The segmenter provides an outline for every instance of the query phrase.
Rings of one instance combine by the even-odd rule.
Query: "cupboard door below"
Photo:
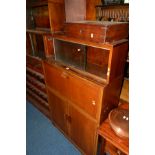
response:
[[[67,134],[67,123],[66,118],[67,108],[67,104],[62,100],[51,92],[49,90],[48,92],[49,100],[50,112],[52,121],[65,133]]]
[[[70,124],[69,133],[70,137],[79,148],[87,155],[94,155],[96,151],[96,137],[97,139],[96,130],[96,123],[91,120],[85,116],[85,115],[75,109],[74,107],[70,106],[69,107],[69,114],[70,118],[69,122]]]

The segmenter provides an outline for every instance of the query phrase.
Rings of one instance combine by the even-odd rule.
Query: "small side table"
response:
[[[103,154],[107,152],[110,153],[110,155],[129,155],[129,139],[123,139],[117,136],[111,128],[109,122],[107,118],[101,125],[98,130],[98,134],[102,137],[101,149],[100,150],[100,155],[105,155]],[[128,103],[123,103],[119,106],[124,109],[128,109],[129,107]]]

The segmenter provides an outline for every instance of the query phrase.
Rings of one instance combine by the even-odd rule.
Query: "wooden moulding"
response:
[[[43,35],[44,46],[45,50],[45,55],[47,58],[54,55],[54,51],[53,42],[53,36],[51,35]]]
[[[52,34],[49,28],[36,28],[34,29],[26,29],[26,32],[29,33],[42,34],[42,35],[47,34]]]
[[[65,35],[54,34],[53,37],[53,38],[65,41],[76,43],[85,45],[95,47],[97,48],[108,49],[108,50],[113,48],[113,45],[112,44],[104,43],[97,43],[90,41],[77,38],[71,37],[69,37]],[[124,41],[126,41],[125,39]]]

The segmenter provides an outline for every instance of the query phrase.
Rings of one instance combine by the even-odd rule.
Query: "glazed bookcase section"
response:
[[[43,36],[44,35],[35,33],[27,32],[26,37],[26,48],[27,48],[26,50],[27,54],[32,56],[37,57],[41,59],[45,59],[44,44]]]
[[[49,14],[48,9],[48,2],[46,1],[29,1],[31,2],[27,2],[27,9],[26,13],[27,17],[26,15],[27,19],[27,28],[50,28]]]
[[[76,43],[64,41],[58,39],[54,39],[54,43],[55,61],[56,61],[69,67],[70,68],[77,70],[79,70],[84,73],[84,72],[91,76],[93,76],[97,78],[100,78],[100,80],[103,80],[107,78],[108,70],[109,55],[110,51],[108,50],[94,47]]]

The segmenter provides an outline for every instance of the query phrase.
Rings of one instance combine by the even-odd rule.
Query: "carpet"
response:
[[[73,144],[69,142],[59,130],[53,126],[49,119],[47,118],[38,110],[29,102],[27,100],[26,105],[26,154],[29,155],[81,155],[81,153],[77,150]]]

